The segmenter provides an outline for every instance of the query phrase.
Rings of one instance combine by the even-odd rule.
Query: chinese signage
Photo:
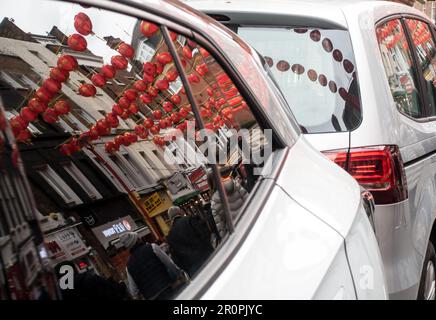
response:
[[[172,206],[172,202],[167,193],[163,191],[159,191],[161,192],[156,192],[144,198],[146,199],[141,202],[148,213],[149,217],[153,217],[166,211]]]
[[[100,226],[92,229],[93,232],[100,242],[105,248],[109,247],[110,241],[119,238],[121,234],[127,232],[136,230],[137,228],[136,224],[130,216],[126,216],[124,217],[110,222]]]
[[[207,179],[207,173],[204,168],[200,167],[199,167],[191,173],[188,177],[191,183],[195,190],[201,191],[205,191],[209,189],[209,187]]]
[[[46,238],[46,244],[48,249],[51,254],[51,258],[56,262],[67,260],[72,260],[83,255],[83,254],[87,253],[87,248],[75,227],[64,230],[61,230],[52,234],[48,235]]]

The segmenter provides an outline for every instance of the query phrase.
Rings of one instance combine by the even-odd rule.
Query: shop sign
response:
[[[190,173],[188,177],[192,185],[195,190],[204,191],[208,190],[209,188],[207,178],[207,174],[206,170],[202,167],[199,167],[191,173]]]
[[[144,201],[142,203],[145,209],[148,213],[149,217],[153,217],[166,211],[172,206],[172,202],[168,195],[165,191],[159,191],[161,192],[156,192],[146,197]]]
[[[124,217],[113,221],[92,229],[93,232],[103,246],[107,248],[112,240],[120,237],[120,235],[126,232],[132,231],[137,229],[136,224],[130,216],[126,216]]]
[[[56,262],[67,260],[73,260],[78,257],[82,256],[83,254],[87,253],[87,248],[80,235],[76,228],[73,227],[65,230],[61,230],[52,234],[48,235],[46,238],[46,244],[47,248],[51,254],[51,258]]]

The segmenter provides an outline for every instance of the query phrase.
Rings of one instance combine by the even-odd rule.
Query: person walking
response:
[[[181,209],[177,206],[173,206],[168,211],[168,215],[172,221],[170,231],[167,237],[167,241],[170,248],[170,253],[175,263],[187,272],[190,277],[194,275],[207,259],[213,251],[213,248],[211,244],[211,234],[205,221],[199,216],[183,216]]]
[[[172,294],[176,284],[180,283],[180,279],[183,278],[184,273],[158,245],[153,243],[152,244],[142,241],[135,232],[128,232],[121,235],[120,240],[121,244],[129,250],[130,254],[127,265],[127,270],[128,289],[134,299],[139,299],[141,294],[143,298],[148,300],[155,299],[168,299]]]

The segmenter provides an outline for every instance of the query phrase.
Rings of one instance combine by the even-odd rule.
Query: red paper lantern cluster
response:
[[[93,26],[91,21],[89,17],[84,13],[83,12],[79,12],[74,18],[74,26],[77,32],[81,34],[82,35],[86,36],[92,33]]]

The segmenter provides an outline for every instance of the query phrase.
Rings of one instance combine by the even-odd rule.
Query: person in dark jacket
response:
[[[211,239],[211,234],[205,221],[199,216],[183,216],[180,208],[176,206],[169,208],[168,214],[171,219],[172,217],[172,225],[169,233],[167,239],[170,249],[170,253],[176,264],[186,271],[191,278],[195,273],[203,264],[211,254],[214,251],[210,241]]]
[[[148,300],[155,299],[167,299],[172,295],[174,286],[183,275],[182,271],[171,259],[157,244],[144,242],[141,240],[135,232],[128,232],[121,235],[120,241],[130,252],[130,256],[128,260],[127,267],[128,288],[133,298],[138,299],[141,294],[143,298]]]

